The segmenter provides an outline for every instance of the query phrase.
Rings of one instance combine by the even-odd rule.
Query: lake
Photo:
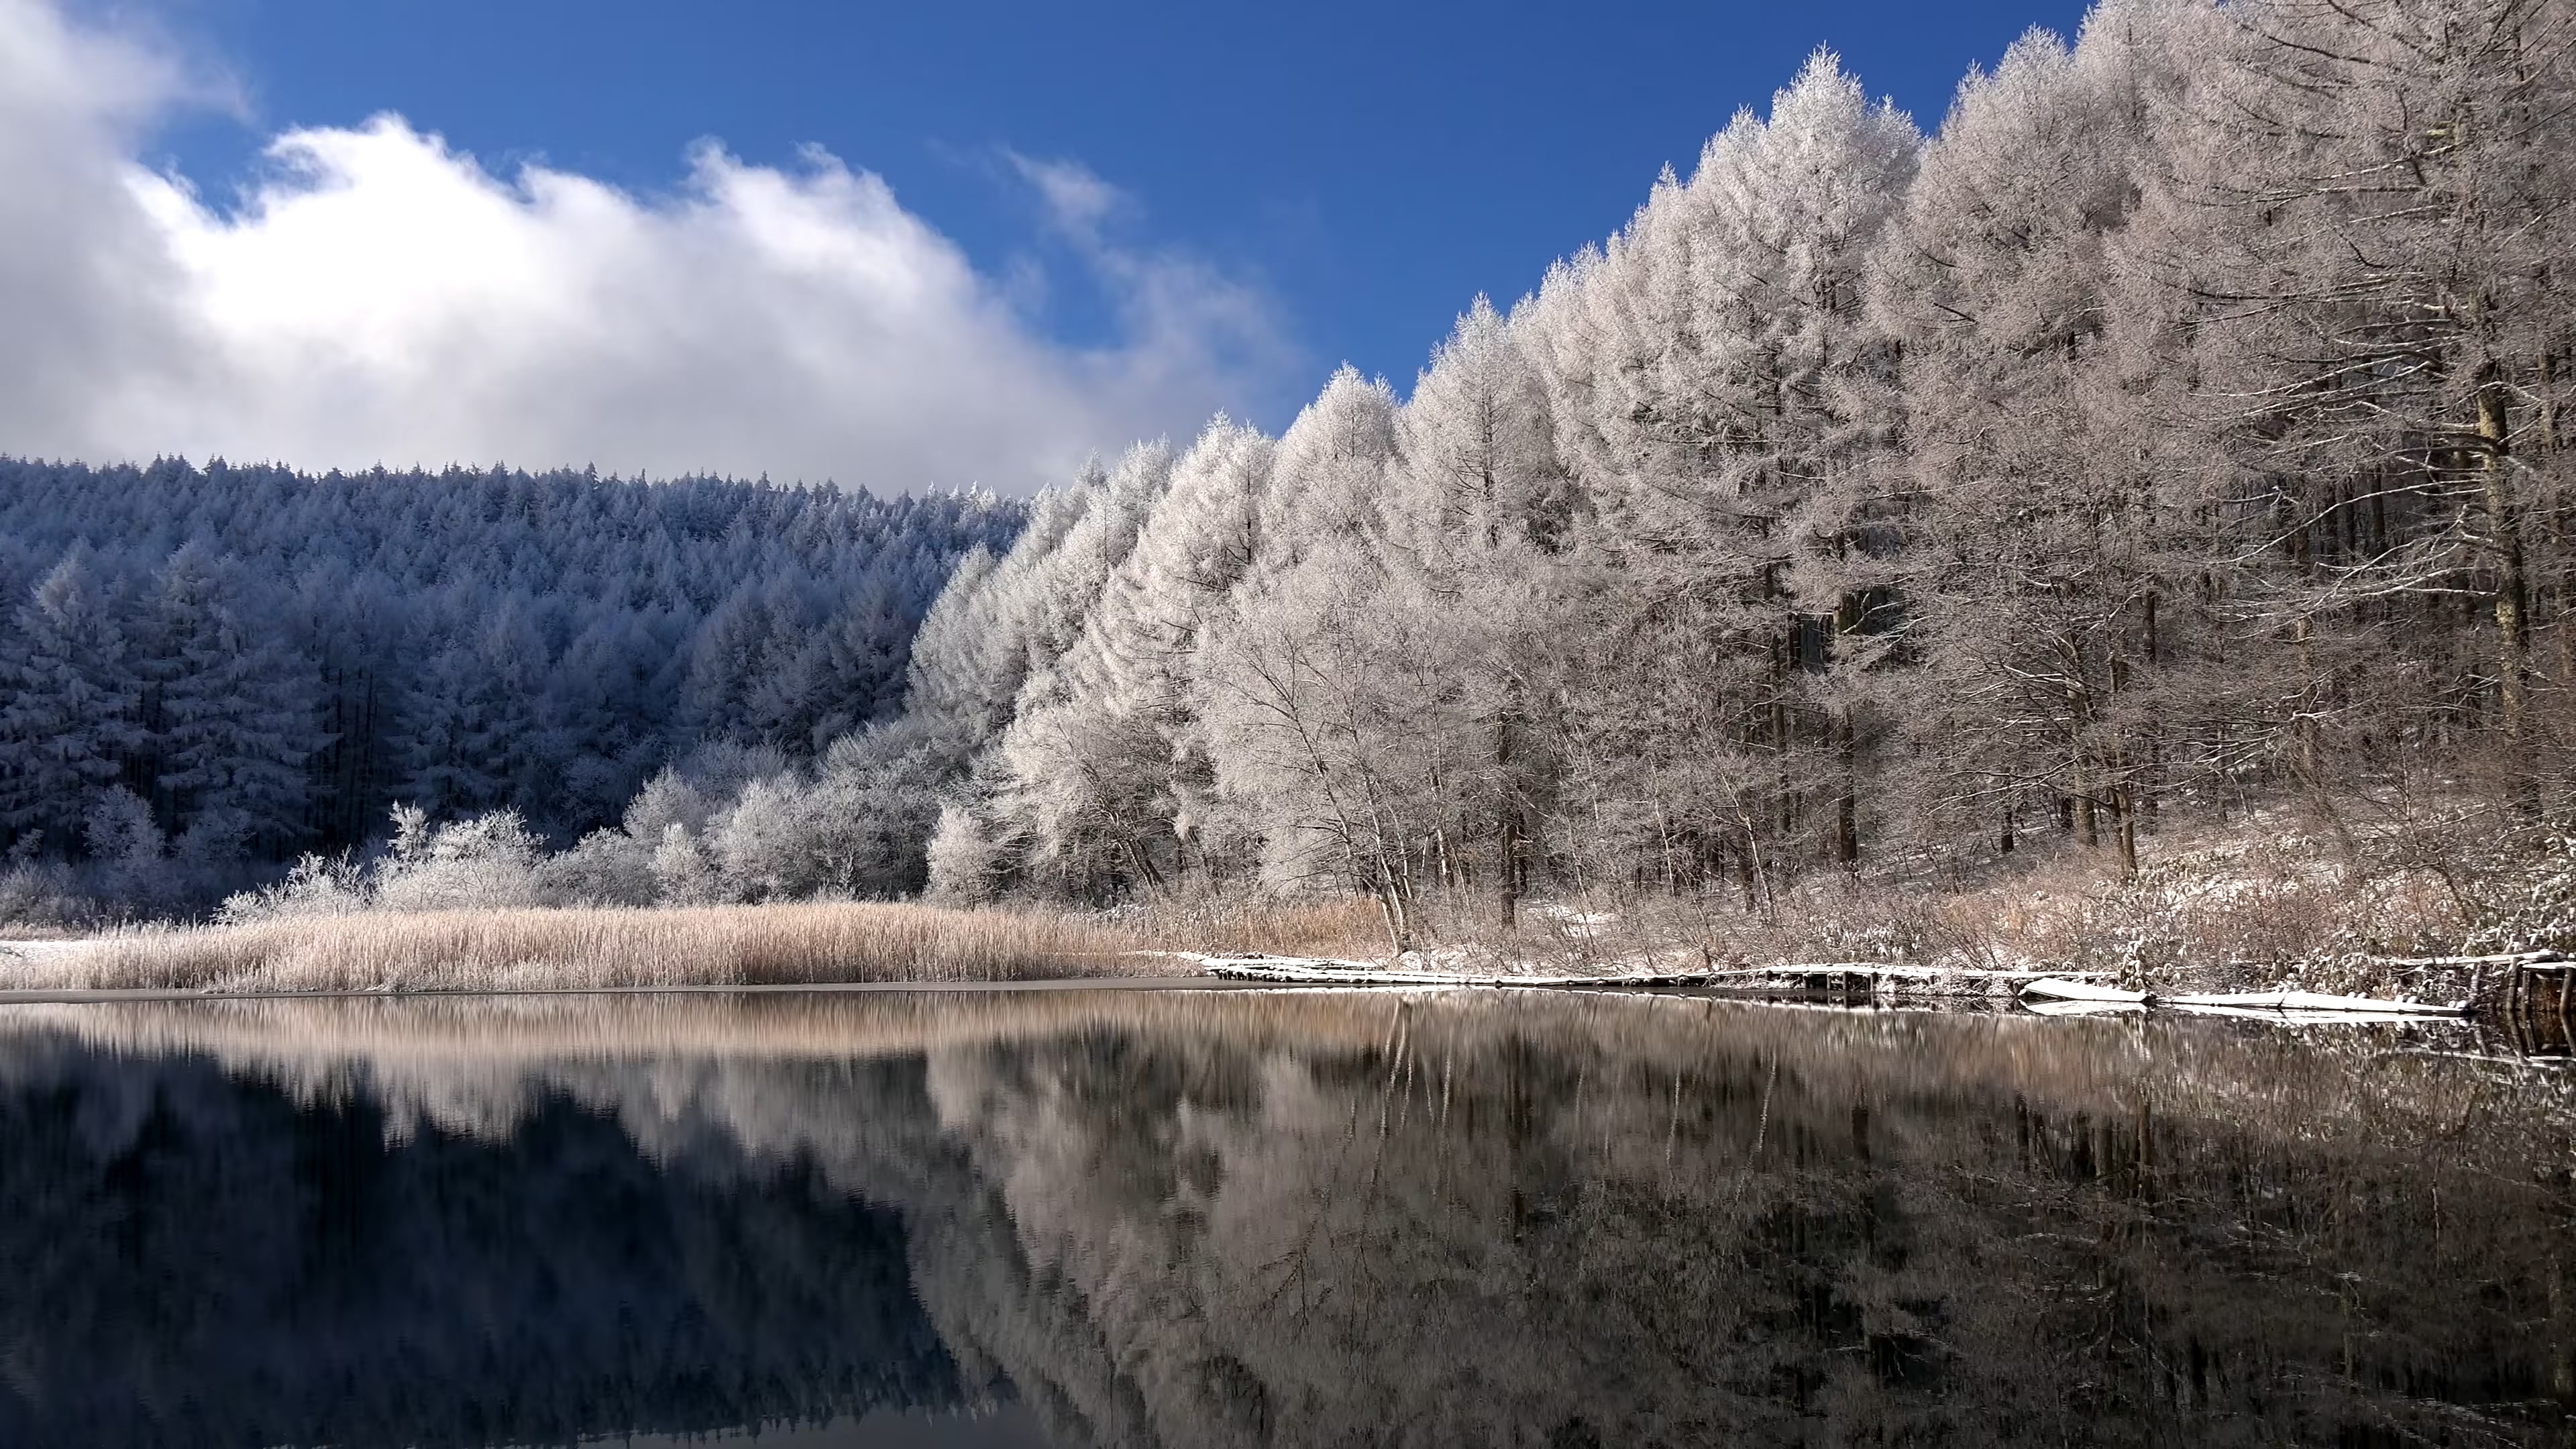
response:
[[[2565,1444],[2576,1434],[2576,1091],[2563,1064],[2517,1055],[2465,1023],[2280,1028],[2263,1022],[1816,1010],[1666,994],[1065,991],[342,999],[0,1007],[0,1446],[235,1446],[740,1443],[793,1446],[1984,1444]]]

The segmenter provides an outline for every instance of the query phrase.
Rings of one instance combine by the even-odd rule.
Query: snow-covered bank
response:
[[[2437,1004],[2408,1000],[2287,990],[2229,993],[2180,993],[2161,995],[2060,978],[2034,980],[2021,991],[2038,1008],[2055,1014],[2116,1009],[2158,1007],[2215,1014],[2294,1016],[2357,1015],[2384,1018],[2466,1015],[2468,1003]]]
[[[2156,1004],[2184,1009],[2289,1013],[2342,1012],[2421,1015],[2463,1015],[2469,1010],[2465,1003],[2443,1004],[2286,990],[2268,992],[2180,994],[2158,999]]]
[[[2036,971],[1951,969],[1857,962],[1788,963],[1775,966],[1714,969],[1607,968],[1588,971],[1467,971],[1388,966],[1360,960],[1182,953],[1211,974],[1230,979],[1316,985],[1438,987],[1701,987],[1770,995],[1822,995],[1875,998],[2011,996],[2020,986],[2048,974]]]
[[[1411,988],[1711,988],[1765,996],[1826,997],[1877,1002],[1992,997],[2017,999],[2044,1015],[2161,1008],[2207,1014],[2278,1016],[2287,1019],[2394,1019],[2468,1015],[2469,1005],[2284,990],[2230,993],[2179,993],[2162,996],[2105,984],[2106,973],[1954,970],[1869,963],[1793,963],[1780,966],[1697,971],[1475,972],[1392,968],[1357,960],[1181,953],[1212,975],[1227,979],[1300,985]]]

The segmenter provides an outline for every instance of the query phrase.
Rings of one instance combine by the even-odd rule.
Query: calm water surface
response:
[[[2505,1057],[2464,1027],[2274,1028],[2252,1023],[1846,1013],[1616,995],[1060,992],[962,997],[544,998],[0,1007],[0,1446],[356,1446],[706,1442],[811,1449],[1072,1445],[2411,1444],[2576,1443],[2576,1095],[2561,1067]]]

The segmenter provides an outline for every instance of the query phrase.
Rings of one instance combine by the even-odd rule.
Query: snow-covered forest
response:
[[[358,840],[399,800],[420,807],[375,875],[312,860],[273,908],[519,861],[594,825],[531,899],[761,899],[826,891],[1100,902],[1185,887],[1360,890],[1379,899],[1400,949],[1423,899],[1474,900],[1506,923],[1529,891],[1642,886],[1760,904],[1803,877],[1897,863],[1932,872],[2058,844],[2134,870],[2142,834],[2270,800],[2558,799],[2576,746],[2576,512],[2560,421],[2576,366],[2576,3],[2543,0],[2106,0],[2071,45],[2037,32],[1967,82],[1932,137],[1821,54],[1761,114],[1741,113],[1604,244],[1565,260],[1508,310],[1476,300],[1406,395],[1345,368],[1277,439],[1221,418],[1185,447],[1147,443],[1019,510],[971,499],[892,503],[726,485],[602,486],[574,478],[295,479],[270,473],[8,471],[11,707],[0,755],[18,848],[298,850]]]
[[[837,738],[900,709],[910,634],[962,554],[1011,542],[1026,510],[982,495],[906,498],[695,479],[653,484],[507,471],[301,476],[278,468],[98,468],[0,460],[0,584],[14,604],[0,620],[0,841],[21,863],[69,856],[209,865],[337,850],[386,833],[397,801],[446,818],[509,808],[532,829],[565,839],[622,815],[629,800],[668,759],[747,751],[809,761]]]
[[[967,900],[1026,892],[1092,900],[1192,879],[1328,882],[1377,894],[1401,947],[1415,901],[1470,890],[1508,921],[1522,892],[1612,883],[1763,899],[1799,876],[1892,861],[1935,872],[2056,839],[2135,869],[2139,837],[2170,816],[2286,797],[2544,799],[2569,778],[2576,522],[2561,424],[2576,356],[2576,7],[2557,0],[2107,0],[2071,44],[2036,33],[1964,86],[1932,138],[1821,54],[1761,114],[1741,113],[1604,245],[1567,259],[1507,313],[1478,301],[1406,395],[1344,370],[1275,442],[1220,420],[1184,452],[1139,448],[1108,477],[1048,498],[1010,554],[951,583],[916,650],[913,707],[972,759],[930,847],[933,888]]]

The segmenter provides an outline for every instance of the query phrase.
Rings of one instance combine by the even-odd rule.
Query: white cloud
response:
[[[1072,162],[1017,164],[1118,308],[1116,340],[1074,349],[1048,340],[1022,311],[951,242],[900,206],[882,180],[814,149],[791,170],[748,164],[703,145],[674,195],[648,198],[538,165],[502,177],[392,115],[353,129],[297,130],[273,139],[274,178],[224,210],[134,160],[140,129],[179,92],[181,69],[130,42],[78,31],[46,0],[0,0],[0,319],[0,452],[106,460],[169,452],[343,467],[499,461],[666,473],[697,469],[897,487],[977,483],[1022,492],[1136,436],[1180,432],[1274,380],[1287,352],[1261,296],[1184,255],[1127,250],[1103,238],[1118,191]]]
[[[1065,159],[1043,160],[1006,148],[1001,153],[1014,172],[1037,192],[1052,225],[1069,237],[1083,243],[1098,241],[1103,223],[1129,203],[1120,190],[1077,161]]]

